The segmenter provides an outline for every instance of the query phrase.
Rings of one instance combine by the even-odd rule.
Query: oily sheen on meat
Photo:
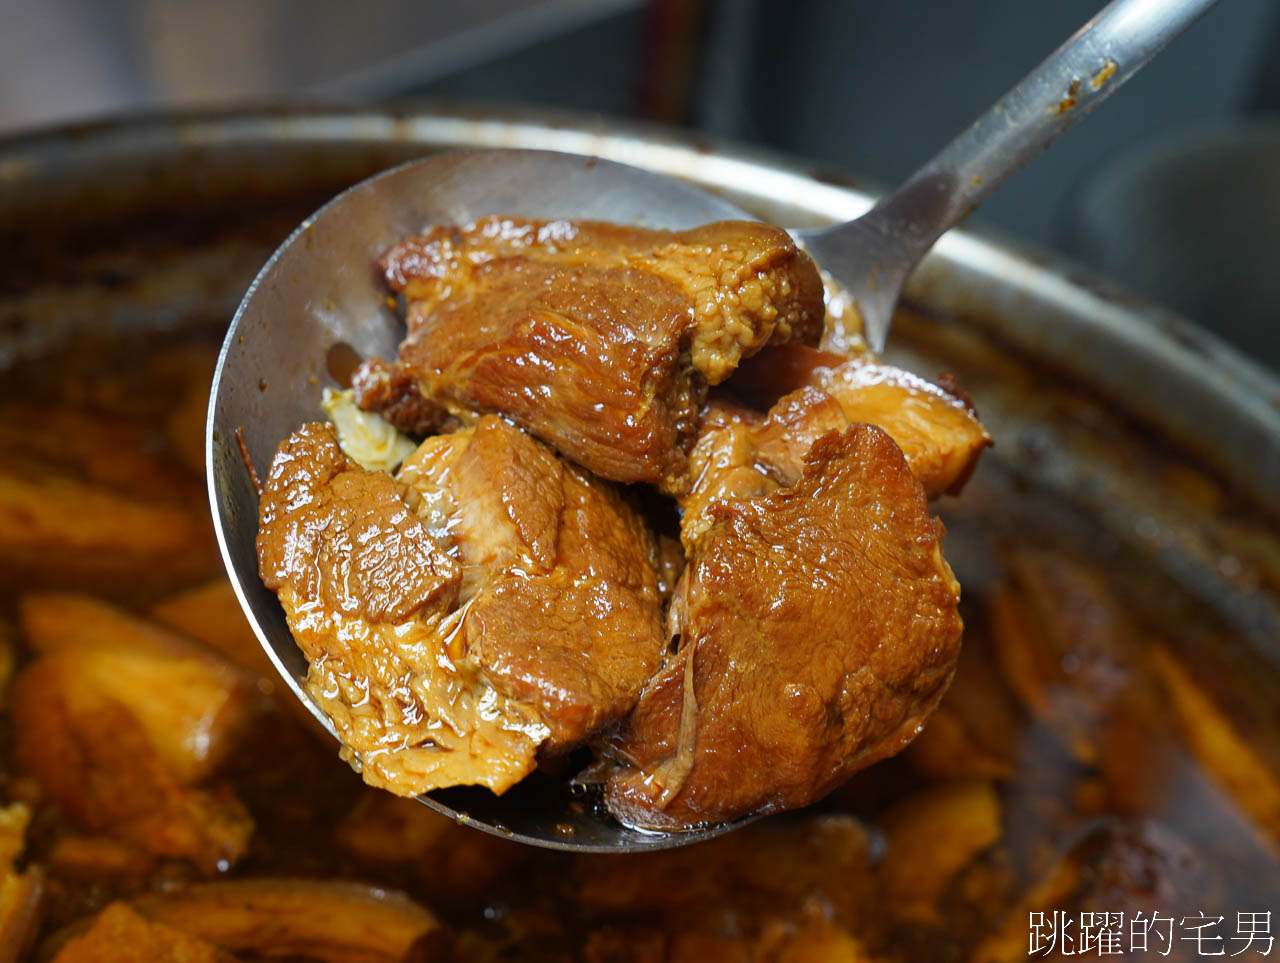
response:
[[[663,649],[654,537],[611,486],[564,462],[541,443],[492,415],[463,430],[430,438],[402,465],[397,477],[363,469],[340,451],[332,425],[316,423],[299,428],[277,451],[261,499],[258,550],[262,581],[278,594],[294,637],[309,661],[307,689],[332,720],[351,760],[370,784],[407,796],[457,784],[479,784],[501,792],[531,772],[540,753],[565,749],[628,712]]]
[[[406,299],[408,329],[396,361],[368,360],[356,371],[351,388],[359,405],[423,441],[393,474],[365,471],[344,456],[330,428],[307,425],[280,447],[263,498],[259,546],[263,580],[277,592],[309,666],[309,690],[329,714],[368,782],[405,794],[467,782],[502,792],[554,753],[585,743],[597,753],[608,809],[624,823],[645,828],[678,829],[806,805],[824,796],[854,771],[901,750],[914,738],[950,683],[960,647],[959,587],[941,553],[943,526],[929,513],[928,498],[960,490],[990,440],[966,396],[949,380],[937,386],[862,351],[842,356],[810,347],[822,334],[824,292],[816,268],[782,230],[736,221],[673,233],[592,222],[534,221],[494,216],[464,227],[437,226],[390,249],[379,263],[390,287]]]
[[[878,427],[862,424],[825,435],[802,456],[798,480],[788,487],[729,458],[711,459],[697,477],[719,493],[687,507],[682,530],[689,561],[671,607],[670,626],[681,635],[678,653],[648,682],[638,705],[608,744],[617,766],[607,785],[607,805],[625,823],[654,828],[678,828],[802,806],[819,799],[854,771],[901,750],[916,735],[949,683],[960,648],[959,587],[941,554],[942,525],[928,513],[925,493],[896,444]],[[715,455],[710,444],[697,454]]]
[[[361,407],[423,422],[422,405],[406,403],[403,387],[410,380],[425,400],[463,418],[476,411],[500,413],[587,469],[612,481],[656,483],[671,493],[684,489],[687,460],[706,386],[727,380],[741,360],[771,343],[816,341],[824,318],[823,287],[815,265],[782,230],[753,222],[720,222],[678,233],[595,222],[535,221],[490,216],[466,228],[437,227],[393,247],[381,260],[390,287],[408,298],[408,331],[399,353],[399,367],[380,364],[355,379]]]

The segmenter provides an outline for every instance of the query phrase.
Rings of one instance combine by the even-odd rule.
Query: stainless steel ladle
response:
[[[332,382],[325,359],[333,345],[347,344],[363,357],[393,358],[404,331],[374,266],[390,245],[437,223],[464,224],[489,213],[539,218],[601,219],[667,229],[687,229],[713,220],[750,217],[734,205],[687,184],[627,166],[575,155],[523,150],[462,152],[431,156],[370,178],[341,194],[305,221],[275,252],[253,283],[234,317],[215,371],[207,427],[207,472],[214,523],[228,572],[250,623],[286,683],[331,733],[337,733],[301,685],[308,668],[286,625],[279,603],[258,579],[255,543],[258,498],[239,449],[264,470],[278,443],[303,423],[321,418],[320,391]],[[856,299],[871,346],[882,347],[903,281],[937,238],[1212,6],[1215,0],[1115,0],[904,184],[857,221],[796,235],[823,268]],[[742,822],[679,833],[645,833],[622,827],[590,795],[574,792],[564,781],[536,774],[500,797],[480,788],[460,788],[434,792],[421,801],[459,821],[521,842],[578,851],[629,852],[691,843],[730,831]],[[827,344],[838,348],[857,332],[828,331]]]

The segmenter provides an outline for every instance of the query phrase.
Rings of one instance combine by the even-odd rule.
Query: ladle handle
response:
[[[908,200],[917,189],[941,188],[947,202],[934,204],[928,216],[907,219],[918,226],[919,242],[927,249],[940,236],[1098,104],[1102,102],[1177,36],[1216,4],[1218,0],[1114,0],[913,175],[884,205],[899,199]]]
[[[841,263],[841,244],[865,255],[866,244],[856,245],[856,236],[879,238],[877,264],[871,266],[888,303],[867,313],[869,342],[882,347],[892,305],[907,274],[941,235],[979,205],[1005,181],[1053,143],[1056,138],[1105,99],[1218,1],[1214,0],[1113,0],[895,191],[857,221],[821,231],[825,249],[833,254],[833,263]]]

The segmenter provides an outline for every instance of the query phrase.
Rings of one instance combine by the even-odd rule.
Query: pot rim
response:
[[[913,275],[906,293],[914,301],[952,313],[1000,344],[1045,362],[1153,425],[1183,449],[1207,461],[1272,516],[1280,516],[1280,374],[1265,368],[1190,320],[1121,288],[1066,258],[993,230],[963,227],[947,233]],[[692,181],[770,219],[770,206],[786,211],[785,226],[802,227],[858,217],[879,193],[866,181],[786,154],[650,124],[552,109],[415,101],[386,106],[281,105],[124,114],[19,133],[0,139],[0,213],[22,195],[28,200],[44,186],[86,177],[131,159],[260,144],[420,144],[424,147],[529,147],[600,156]]]

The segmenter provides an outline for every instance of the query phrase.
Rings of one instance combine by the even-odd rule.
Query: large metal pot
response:
[[[486,112],[428,107],[410,111],[292,111],[188,115],[110,122],[29,135],[0,143],[0,369],[87,330],[225,323],[260,263],[297,222],[324,199],[365,175],[428,151],[463,146],[543,148],[597,155],[690,179],[779,224],[802,227],[856,216],[870,204],[870,195],[855,184],[795,161],[665,131],[571,115]],[[1268,657],[1280,663],[1280,546],[1272,527],[1280,512],[1280,381],[1194,326],[1107,286],[1063,261],[976,233],[959,230],[944,238],[913,278],[908,297],[922,310],[896,327],[890,354],[923,372],[954,371],[968,387],[998,442],[984,472],[1065,500],[1245,630]],[[1222,495],[1205,500],[1190,473]]]
[[[997,443],[962,496],[937,503],[948,527],[947,554],[971,598],[983,599],[1000,587],[1002,558],[1026,545],[1056,548],[1105,574],[1111,597],[1185,631],[1185,647],[1206,650],[1194,665],[1231,668],[1216,678],[1220,700],[1251,696],[1256,718],[1270,731],[1280,699],[1280,435],[1280,381],[1195,327],[1102,284],[1065,263],[976,233],[953,232],[912,279],[910,305],[892,332],[890,358],[927,375],[949,370],[972,395]],[[864,190],[799,163],[666,132],[569,116],[480,114],[433,108],[407,113],[378,111],[211,114],[117,122],[36,134],[0,143],[0,371],[66,342],[108,332],[194,327],[221,333],[257,269],[298,222],[333,194],[370,173],[433,150],[463,146],[512,146],[592,153],[692,180],[779,224],[800,226],[857,216],[871,201]],[[1201,845],[1221,856],[1236,900],[1270,899],[1273,883],[1243,866],[1274,866],[1265,855],[1248,864],[1210,818]],[[1203,818],[1171,795],[1166,806],[1184,826]],[[1016,903],[1010,925],[1022,927],[1026,912]],[[1036,757],[1044,746],[1029,741],[1019,752]],[[50,383],[66,374],[50,366]]]

